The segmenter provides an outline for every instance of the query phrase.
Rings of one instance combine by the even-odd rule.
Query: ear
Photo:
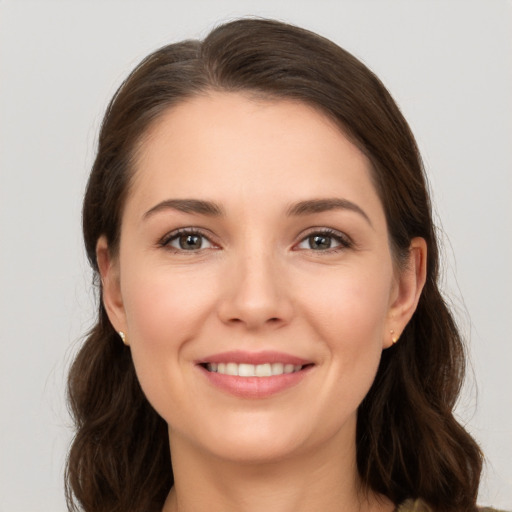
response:
[[[122,297],[120,283],[119,262],[117,258],[113,258],[109,249],[107,240],[105,236],[101,236],[96,245],[96,257],[101,278],[102,286],[102,300],[111,323],[116,331],[121,331],[126,332],[126,317]]]
[[[412,239],[409,249],[408,259],[405,268],[400,269],[392,293],[388,318],[384,339],[383,348],[387,348],[396,342],[410,320],[415,311],[425,283],[426,279],[427,247],[426,241],[420,237]]]

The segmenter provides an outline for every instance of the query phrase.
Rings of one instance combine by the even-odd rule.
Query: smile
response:
[[[238,351],[233,351],[210,355],[201,360],[196,361],[196,366],[212,387],[237,398],[252,399],[265,399],[285,391],[296,386],[310,375],[315,366],[315,362],[289,354],[270,350],[256,352]]]
[[[206,366],[207,371],[226,375],[244,377],[269,377],[292,373],[300,371],[303,367],[303,365],[299,365],[287,364],[278,362],[274,363],[252,364],[243,363],[239,364],[232,362],[226,363],[207,363]]]

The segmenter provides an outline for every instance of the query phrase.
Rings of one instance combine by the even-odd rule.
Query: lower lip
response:
[[[313,366],[308,366],[296,372],[285,374],[266,377],[244,377],[221,374],[216,372],[211,372],[199,365],[198,367],[203,373],[212,385],[228,393],[237,397],[244,398],[258,399],[267,398],[297,385],[311,370]]]

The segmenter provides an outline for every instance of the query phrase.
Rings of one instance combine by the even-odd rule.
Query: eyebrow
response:
[[[369,225],[373,227],[371,220],[364,210],[356,204],[348,200],[340,198],[324,198],[320,199],[316,199],[301,201],[290,206],[287,211],[287,216],[299,216],[325,212],[335,210],[347,210],[355,212],[362,216],[369,224]]]
[[[303,216],[335,210],[347,210],[355,212],[360,215],[373,227],[371,220],[364,210],[354,203],[348,200],[340,198],[324,198],[322,199],[314,199],[302,201],[293,204],[287,209],[286,216]],[[143,220],[159,212],[171,209],[186,213],[192,213],[209,216],[216,217],[224,216],[224,211],[222,207],[215,202],[195,199],[168,199],[159,203],[143,214]]]
[[[186,213],[192,213],[217,217],[225,215],[223,209],[216,203],[209,201],[193,199],[169,199],[161,202],[154,206],[143,215],[143,220],[158,212],[171,209]]]

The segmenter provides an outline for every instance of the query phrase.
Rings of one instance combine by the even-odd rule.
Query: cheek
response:
[[[325,360],[330,361],[325,390],[334,390],[333,396],[324,398],[336,404],[345,403],[356,409],[373,383],[382,354],[386,323],[388,317],[390,293],[393,280],[392,264],[387,268],[380,265],[362,272],[352,269],[333,279],[316,281],[316,286],[309,286],[307,315],[309,324],[314,326],[316,339],[322,343]]]
[[[122,280],[122,289],[132,356],[138,379],[145,395],[158,413],[167,421],[176,415],[180,415],[179,397],[187,396],[187,391],[182,379],[174,378],[182,372],[187,358],[187,348],[197,336],[211,307],[211,298],[202,287],[204,279],[197,278],[184,272],[176,272],[161,266],[150,267],[146,264],[143,271],[126,268],[126,279]],[[172,397],[173,408],[169,409],[169,397]]]
[[[339,285],[326,287],[323,292],[318,288],[310,303],[315,305],[310,311],[310,322],[314,324],[324,344],[324,350],[330,363],[325,390],[331,390],[332,395],[324,399],[330,400],[335,408],[344,403],[350,410],[357,409],[369,390],[374,380],[382,354],[385,329],[389,308],[389,301],[392,273],[383,272],[360,274],[352,273],[341,280]]]
[[[122,293],[129,331],[133,340],[149,345],[170,345],[176,340],[185,338],[193,334],[194,329],[200,327],[202,317],[211,301],[208,291],[209,287],[204,286],[204,275],[168,268],[163,265],[157,265],[153,268],[147,264],[131,269],[127,268],[126,279],[122,279]]]
[[[341,343],[356,350],[376,343],[381,346],[383,330],[388,314],[391,288],[393,276],[391,266],[387,268],[380,263],[375,269],[370,268],[362,272],[352,268],[348,268],[316,280],[303,288],[303,295],[309,322],[315,325],[319,331],[324,332],[324,338],[336,346]]]
[[[122,281],[122,291],[132,354],[138,375],[143,387],[151,379],[158,380],[160,373],[162,378],[177,365],[189,340],[193,340],[201,329],[211,308],[211,298],[204,288],[204,280],[182,272],[173,272],[160,266],[150,270],[146,264],[144,272],[131,272],[127,269],[127,278]]]

